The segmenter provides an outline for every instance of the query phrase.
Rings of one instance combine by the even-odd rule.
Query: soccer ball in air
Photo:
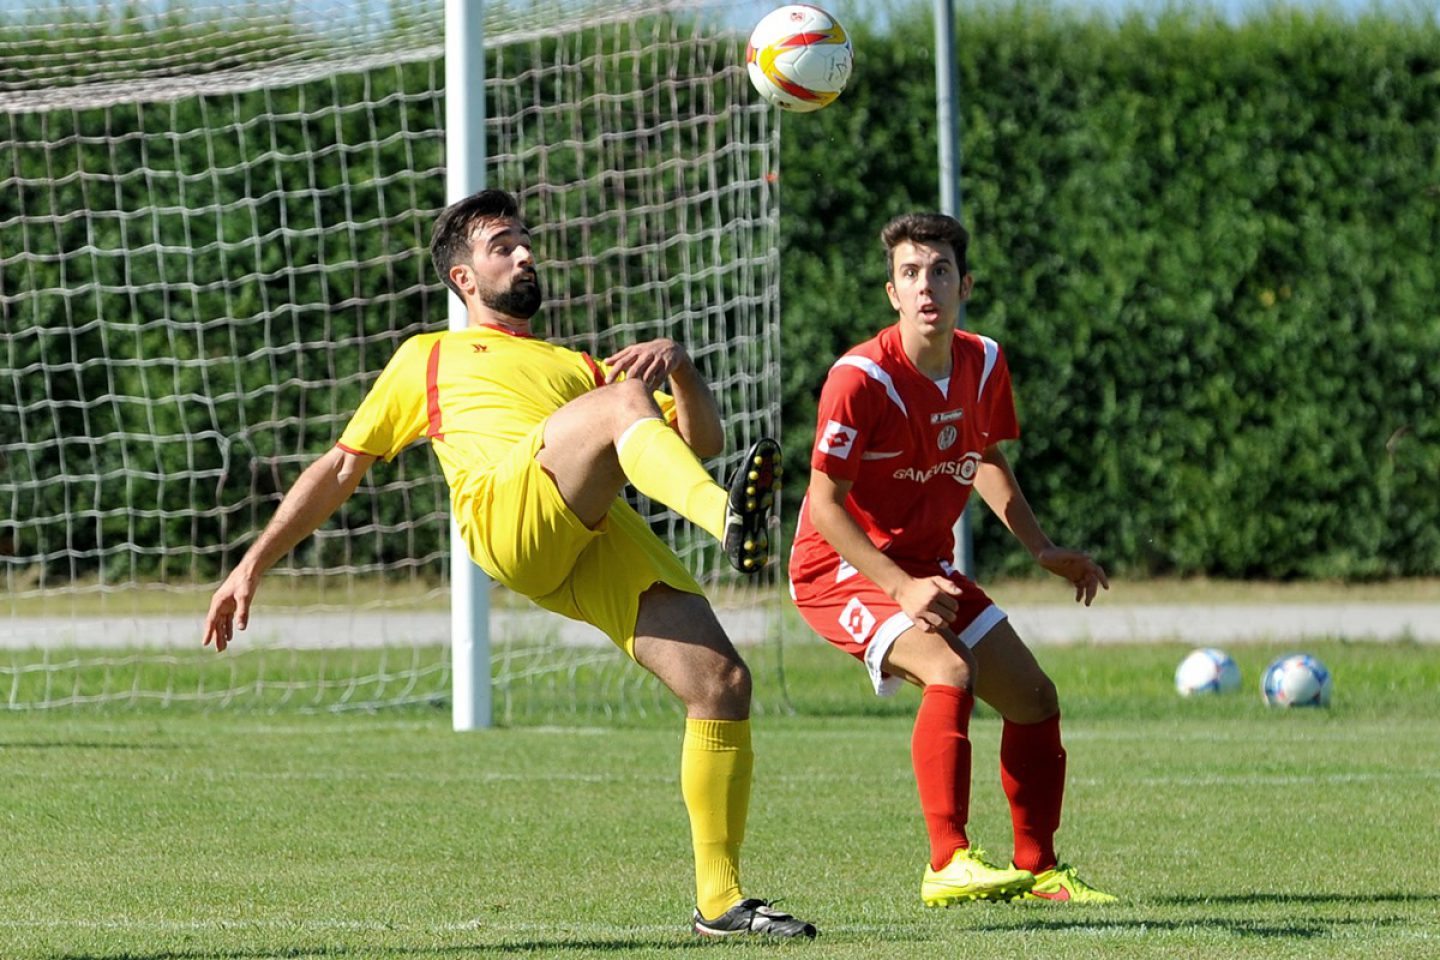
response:
[[[767,101],[784,110],[795,112],[811,112],[830,104],[843,89],[852,71],[853,51],[847,32],[832,15],[818,7],[806,4],[789,4],[774,10],[759,21],[751,34],[746,53],[746,65],[752,84]]]
[[[1266,703],[1273,706],[1297,707],[1302,706],[1324,707],[1328,705],[1331,697],[1332,681],[1330,673],[1323,663],[1316,658],[1306,654],[1294,653],[1280,657],[1268,666],[1262,677],[1261,692]]]
[[[1239,688],[1241,681],[1240,671],[1235,661],[1224,651],[1213,648],[1195,649],[1183,659],[1176,670],[1174,680],[1176,689],[1182,696],[1189,696],[1232,692]]]

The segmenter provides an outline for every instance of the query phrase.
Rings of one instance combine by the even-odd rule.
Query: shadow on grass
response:
[[[576,951],[621,951],[650,950],[670,953],[678,950],[714,948],[714,941],[695,938],[680,940],[657,938],[649,941],[635,939],[609,940],[549,941],[542,940],[508,941],[492,946],[488,945],[480,949],[492,950],[534,952],[539,956]]]
[[[666,936],[650,939],[502,940],[497,942],[413,947],[389,945],[380,947],[374,945],[295,947],[276,949],[206,949],[202,948],[140,952],[133,951],[68,953],[56,955],[56,960],[273,960],[302,960],[306,958],[491,956],[521,954],[547,956],[562,955],[573,952],[612,952],[623,955],[639,951],[672,953],[678,950],[713,947],[710,941],[695,939],[677,940]]]
[[[1158,920],[1152,917],[1117,919],[1093,918],[1045,918],[1033,919],[1018,917],[1013,924],[983,924],[970,929],[992,932],[1015,931],[1064,933],[1074,931],[1099,932],[1171,932],[1205,930],[1223,931],[1238,939],[1250,938],[1299,940],[1332,937],[1339,929],[1359,925],[1369,929],[1410,923],[1409,919],[1394,917],[1366,917],[1306,918],[1277,923],[1239,918],[1203,917],[1187,920]]]
[[[294,947],[278,949],[229,949],[209,950],[198,948],[191,950],[163,950],[151,952],[122,951],[116,952],[87,952],[56,954],[56,960],[264,960],[269,957],[278,960],[297,960],[309,957],[343,957],[351,954],[362,953],[375,954],[370,948],[326,947],[307,948]],[[450,948],[428,948],[417,953],[439,954],[452,950],[456,952],[474,949],[466,947]]]
[[[1153,903],[1184,906],[1270,904],[1344,904],[1389,903],[1440,903],[1440,893],[1397,892],[1358,894],[1320,893],[1265,893],[1161,896],[1146,899]]]

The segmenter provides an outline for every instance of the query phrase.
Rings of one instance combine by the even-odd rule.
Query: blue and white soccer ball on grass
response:
[[[1262,676],[1261,691],[1264,701],[1271,706],[1296,707],[1326,707],[1331,702],[1332,678],[1329,670],[1318,658],[1302,653],[1291,653],[1278,658],[1269,665]]]
[[[1191,696],[1234,692],[1241,685],[1241,677],[1238,665],[1225,651],[1214,648],[1201,648],[1193,651],[1184,658],[1176,669],[1174,681],[1176,689],[1182,696]]]

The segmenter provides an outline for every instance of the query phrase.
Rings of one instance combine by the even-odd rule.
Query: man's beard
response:
[[[528,320],[538,312],[542,302],[542,296],[538,279],[516,280],[508,289],[497,291],[482,291],[481,300],[484,305],[502,314]]]

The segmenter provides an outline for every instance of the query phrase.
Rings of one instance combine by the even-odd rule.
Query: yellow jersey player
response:
[[[814,938],[816,928],[742,893],[738,865],[748,806],[753,760],[749,721],[751,675],[692,576],[619,495],[626,482],[718,537],[732,565],[747,572],[765,564],[779,450],[772,439],[756,443],[727,489],[713,482],[698,458],[721,452],[722,424],[709,389],[683,347],[664,339],[629,346],[602,361],[534,337],[530,324],[543,298],[530,237],[514,197],[503,190],[483,190],[446,208],[435,223],[430,255],[441,278],[467,305],[467,329],[414,336],[400,345],[336,444],[303,472],[257,540],[212,597],[203,641],[222,650],[245,628],[261,575],[337,510],[377,458],[390,459],[422,437],[433,445],[450,487],[453,513],[472,558],[496,581],[559,613],[595,625],[675,694],[687,708],[680,781],[693,835],[697,899],[692,928],[699,934]]]

